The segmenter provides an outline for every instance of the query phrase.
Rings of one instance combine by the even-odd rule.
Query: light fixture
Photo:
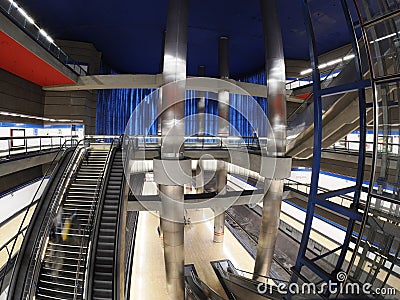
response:
[[[27,14],[25,10],[24,10],[20,7],[18,7],[18,10],[19,12],[27,21],[28,22],[31,24],[34,24],[34,20]]]
[[[9,0],[9,1],[13,7],[14,6],[15,8],[19,8],[18,7],[17,3],[12,0]]]
[[[344,61],[353,59],[355,56],[354,54],[350,54],[344,57],[343,58]]]
[[[54,41],[47,33],[47,32],[42,29],[39,29],[39,33],[49,41],[50,43],[54,43]]]
[[[374,44],[373,43],[381,41],[392,37],[397,35],[399,33],[393,33],[388,35],[387,35],[380,38],[373,40],[375,41],[370,41],[370,44]]]
[[[323,69],[329,66],[335,65],[341,63],[341,62],[353,59],[355,56],[354,54],[350,54],[348,55],[347,55],[342,58],[335,59],[321,64],[317,67],[320,69]],[[308,74],[312,72],[312,71],[311,67],[310,69],[307,69],[300,72],[300,75],[304,75]]]
[[[312,71],[311,67],[310,69],[307,69],[300,72],[300,75],[304,75],[308,74],[312,72]]]
[[[62,119],[58,119],[42,117],[29,115],[22,114],[9,112],[0,111],[0,115],[7,116],[25,118],[34,119],[51,122],[68,123],[72,123],[70,122],[77,123],[83,123],[83,120],[78,120]]]

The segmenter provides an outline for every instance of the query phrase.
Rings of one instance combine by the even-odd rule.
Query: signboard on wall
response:
[[[11,139],[11,147],[13,148],[20,147],[24,147],[25,145],[25,139],[23,138],[19,138],[21,139]],[[25,137],[25,129],[10,129],[10,136],[13,137]]]

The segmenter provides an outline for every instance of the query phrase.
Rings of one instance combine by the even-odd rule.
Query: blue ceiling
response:
[[[37,23],[47,31],[53,38],[92,42],[98,50],[102,52],[104,61],[119,73],[133,73],[154,74],[159,72],[163,31],[165,27],[167,15],[167,0],[146,0],[142,1],[124,0],[107,1],[103,0],[22,0],[18,2],[30,13]],[[231,77],[235,78],[261,70],[264,64],[263,36],[259,8],[259,0],[190,0],[188,43],[188,75],[197,75],[197,67],[205,64],[208,76],[218,76],[218,37],[223,35],[230,37]],[[323,53],[349,43],[349,39],[340,2],[340,0],[311,0],[310,4],[315,30],[318,52]],[[301,7],[302,0],[278,0],[282,28],[285,56],[292,59],[308,59],[308,47]]]

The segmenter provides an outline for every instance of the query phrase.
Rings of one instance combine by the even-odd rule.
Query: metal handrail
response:
[[[217,136],[185,136],[184,139],[186,147],[194,148],[198,147],[202,149],[206,147],[215,147],[219,148],[234,147],[254,147],[258,148],[262,147],[266,147],[268,143],[268,137],[248,136],[229,136],[225,137]],[[135,142],[138,149],[140,144],[145,147],[143,148],[159,147],[162,140],[162,136],[156,135],[134,135],[136,136],[126,137],[124,142],[129,144],[131,148],[133,145]],[[192,143],[190,140],[196,141]]]
[[[10,137],[0,137],[0,141],[7,141],[7,148],[0,150],[0,156],[5,156],[9,158],[13,155],[15,150],[19,152],[14,155],[22,154],[26,154],[30,152],[34,152],[38,151],[56,149],[62,147],[63,143],[68,140],[72,140],[78,138],[78,135],[62,136],[56,135],[58,136],[32,136]],[[24,140],[24,145],[20,146],[12,146],[12,142],[15,140]],[[38,145],[28,146],[28,141],[32,140],[38,140]],[[50,140],[50,144],[44,143],[43,144],[43,140]],[[54,138],[60,141],[56,144],[53,143]],[[25,150],[19,153],[23,149]],[[31,149],[33,151],[27,151]]]
[[[32,198],[31,203],[34,201],[45,180],[45,178],[51,174],[56,161],[62,151],[64,147],[66,148],[68,142],[70,142],[72,147],[72,142],[75,140],[66,140],[63,145],[59,150],[53,159],[46,171],[37,189]],[[18,229],[18,233],[21,233],[23,225],[27,217],[31,207],[30,208],[26,210],[25,214],[20,224]],[[15,244],[16,246],[16,241],[14,241],[11,251],[6,264],[6,270],[11,262],[12,256],[11,254],[14,252]],[[5,276],[1,280],[0,285],[0,289],[1,291],[4,284],[4,280]],[[16,270],[13,270],[13,274],[14,272]]]
[[[192,269],[191,271],[191,277],[193,281],[197,286],[200,290],[204,292],[208,298],[208,299],[217,300],[223,300],[223,298],[217,294],[214,290],[204,283],[196,274]]]

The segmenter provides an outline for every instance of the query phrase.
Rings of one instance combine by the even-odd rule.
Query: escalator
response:
[[[90,228],[97,201],[97,194],[102,172],[105,167],[107,159],[108,151],[104,150],[91,150],[87,162],[82,161],[80,167],[76,173],[76,177],[67,190],[58,212],[62,217],[62,224],[64,224],[61,232],[56,232],[49,240],[42,263],[36,288],[36,299],[83,299],[83,290],[85,271],[85,264],[88,246],[90,238]]]
[[[119,299],[123,298],[123,289],[120,285],[122,281],[120,279],[121,274],[123,274],[123,270],[119,270],[120,261],[119,256],[121,253],[119,243],[121,241],[123,208],[125,180],[122,158],[122,152],[121,148],[115,148],[111,154],[110,167],[105,177],[105,181],[103,194],[100,200],[100,207],[95,228],[90,266],[89,272],[88,299],[98,300],[115,299]]]
[[[244,276],[243,272],[236,269],[230,260],[213,261],[211,264],[225,291],[228,296],[229,300],[247,300],[284,299],[285,294],[279,293],[277,288],[270,278],[262,277],[263,281],[257,281],[246,276]],[[253,275],[248,273],[245,275]],[[268,281],[271,280],[271,283]]]
[[[322,105],[323,115],[323,138],[322,142],[323,148],[327,148],[351,132],[359,128],[359,117],[358,94],[355,88],[348,87],[349,91],[345,92],[338,92],[335,94],[323,97]],[[313,140],[313,133],[314,107],[311,100],[308,105],[301,109],[292,116],[289,117],[288,128],[288,136],[289,142],[287,155],[295,158],[302,159],[310,158],[312,154]],[[355,81],[356,75],[356,71],[354,61],[344,66],[339,75],[330,80],[325,80],[322,84],[322,88],[327,88],[336,87],[350,83]],[[368,108],[366,112],[367,123],[371,122],[373,118],[372,108]],[[365,76],[368,74],[368,70],[365,66],[363,71]],[[363,48],[362,58],[367,57]],[[368,96],[371,102],[372,97]]]
[[[9,295],[11,295],[11,299],[22,299],[18,296],[22,292],[25,280],[28,274],[28,267],[30,258],[33,251],[33,246],[40,232],[40,228],[44,218],[50,207],[53,198],[57,190],[63,179],[63,175],[71,164],[72,162],[75,148],[67,148],[62,155],[51,174],[50,178],[43,192],[30,221],[30,223],[26,231],[25,236],[18,253],[6,267],[8,272],[12,271],[12,266],[14,266],[14,270],[11,276],[12,276],[8,287]]]
[[[185,266],[184,270],[185,282],[185,300],[222,300],[224,299],[220,296],[213,290],[209,287],[202,281],[199,278],[194,265],[190,264]]]

